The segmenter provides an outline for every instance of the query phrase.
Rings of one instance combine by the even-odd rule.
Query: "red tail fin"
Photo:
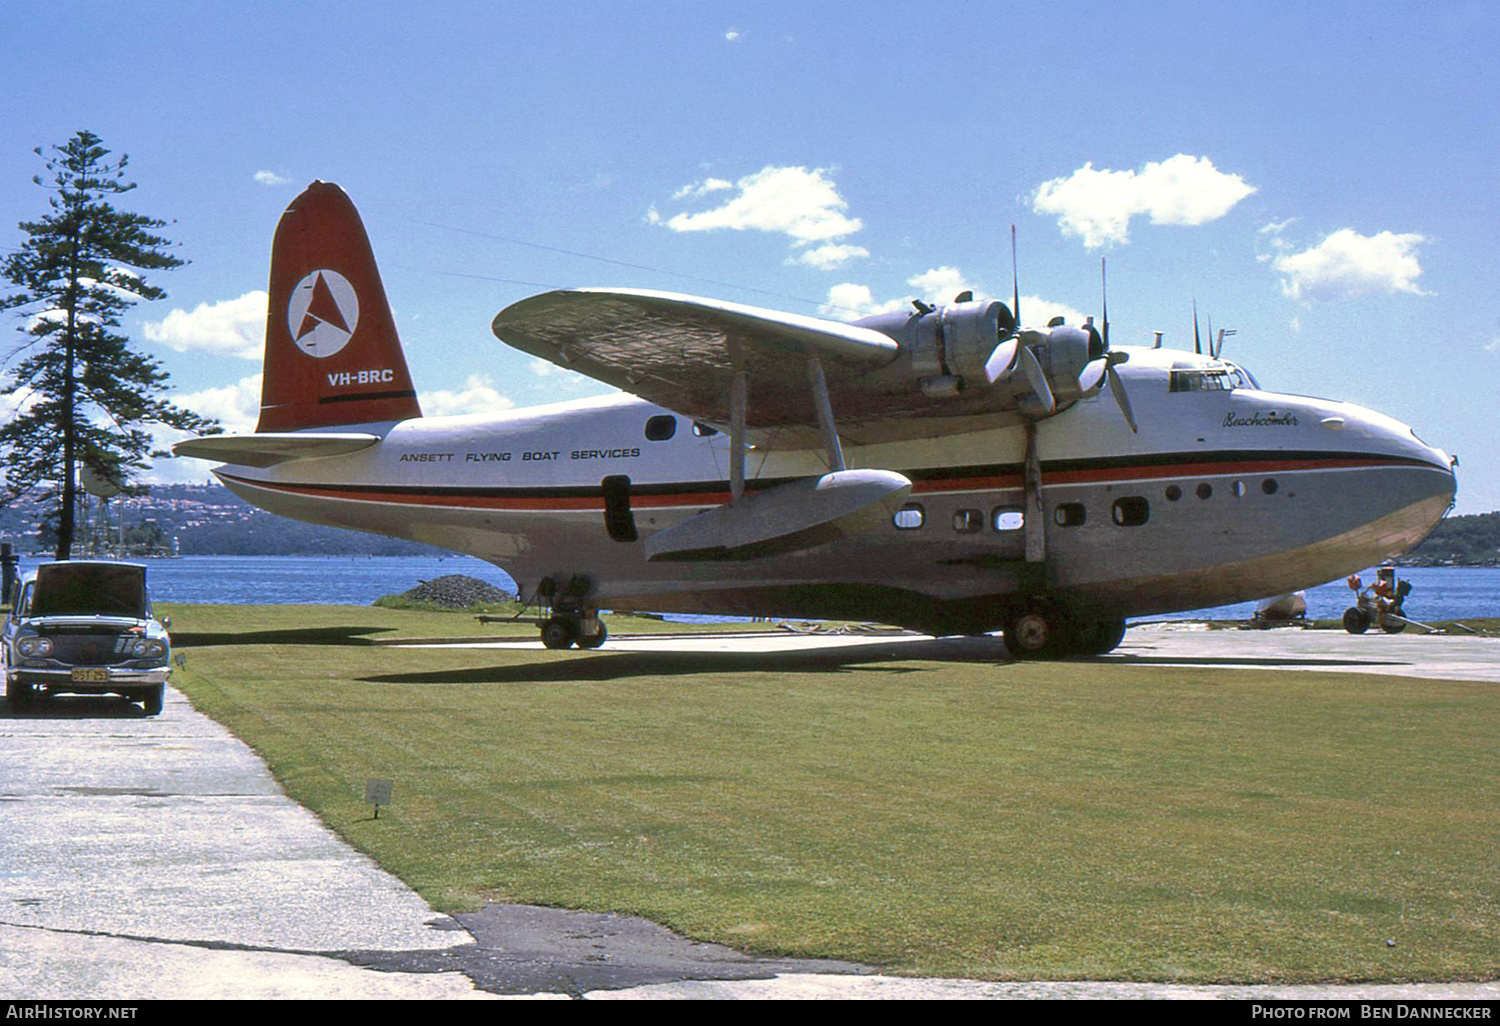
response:
[[[364,227],[351,201],[337,185],[316,181],[292,202],[279,221],[273,244],[262,400],[258,433],[407,419],[421,416],[407,365]]]

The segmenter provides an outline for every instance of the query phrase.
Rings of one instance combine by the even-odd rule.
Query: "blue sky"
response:
[[[270,237],[281,209],[314,177],[342,184],[364,215],[427,412],[468,412],[582,396],[604,390],[500,345],[487,328],[499,308],[550,286],[605,285],[669,289],[800,312],[849,316],[918,296],[948,300],[961,287],[1009,297],[1011,223],[1017,225],[1026,320],[1051,305],[1096,312],[1100,255],[1108,258],[1112,338],[1118,344],[1191,344],[1191,305],[1237,333],[1227,351],[1273,389],[1356,401],[1411,423],[1422,437],[1461,455],[1459,513],[1500,509],[1495,382],[1500,376],[1500,302],[1496,269],[1500,3],[672,3],[6,3],[0,5],[0,36],[35,43],[34,57],[1,68],[7,145],[0,149],[0,227],[43,212],[34,146],[50,146],[87,127],[129,158],[138,187],[123,207],[174,221],[169,231],[192,264],[156,278],[171,297],[132,311],[131,336],[168,367],[179,400],[239,428],[253,422]],[[0,229],[0,248],[20,240],[14,228]]]

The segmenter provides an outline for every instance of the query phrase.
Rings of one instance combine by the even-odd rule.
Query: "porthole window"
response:
[[[1132,496],[1122,498],[1115,501],[1112,507],[1112,516],[1115,523],[1120,526],[1139,526],[1145,524],[1149,518],[1149,503],[1144,497]]]
[[[1261,489],[1264,494],[1269,495],[1275,494],[1278,490],[1278,482],[1272,478],[1266,478],[1261,483]]]
[[[1082,526],[1086,520],[1086,510],[1083,504],[1075,502],[1058,505],[1054,511],[1054,521],[1057,525],[1067,527]]]
[[[982,529],[983,523],[981,511],[976,509],[960,509],[953,514],[952,524],[954,532],[965,534],[978,532]]]
[[[1236,480],[1232,486],[1232,492],[1235,497],[1244,497],[1247,490],[1243,481]]]
[[[1196,491],[1197,497],[1201,500],[1206,500],[1212,497],[1213,491],[1212,486],[1205,482],[1198,485]]]
[[[1024,511],[1017,507],[998,507],[992,511],[992,524],[995,531],[1005,533],[1021,530],[1024,526]]]
[[[1178,501],[1182,496],[1182,491],[1180,487],[1174,484],[1167,487],[1165,491],[1165,495],[1168,500],[1172,502]]]
[[[660,415],[652,417],[646,422],[645,431],[646,439],[652,441],[663,441],[671,439],[675,434],[677,426],[676,418],[670,415]]]
[[[896,528],[900,530],[915,530],[921,528],[925,521],[925,513],[922,506],[913,504],[903,507],[894,514],[893,521]]]

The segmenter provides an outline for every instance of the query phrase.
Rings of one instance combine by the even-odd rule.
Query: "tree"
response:
[[[6,503],[47,481],[54,485],[58,559],[68,558],[73,540],[78,470],[84,466],[133,495],[145,491],[134,479],[151,458],[168,455],[155,449],[145,425],[157,424],[204,434],[218,431],[217,424],[160,398],[169,375],[155,359],[134,352],[120,328],[122,314],[140,300],[163,299],[165,292],[147,282],[142,272],[181,267],[185,262],[168,252],[171,242],[156,233],[166,222],[114,209],[110,197],[136,188],[124,179],[126,155],[111,163],[97,135],[81,130],[66,145],[34,150],[44,160],[49,178],[34,176],[34,183],[50,191],[51,214],[19,226],[28,236],[20,248],[6,257],[0,275],[18,290],[0,299],[0,309],[29,308],[24,332],[28,339],[8,355],[10,399],[17,412],[0,430],[0,466],[5,470]]]

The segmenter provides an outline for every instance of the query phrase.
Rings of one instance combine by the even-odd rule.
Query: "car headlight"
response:
[[[129,645],[129,654],[136,658],[145,658],[158,657],[164,654],[166,649],[164,642],[154,639],[136,639]]]
[[[45,657],[51,655],[54,647],[52,642],[49,638],[31,636],[20,638],[16,643],[16,647],[19,654],[24,657]]]

